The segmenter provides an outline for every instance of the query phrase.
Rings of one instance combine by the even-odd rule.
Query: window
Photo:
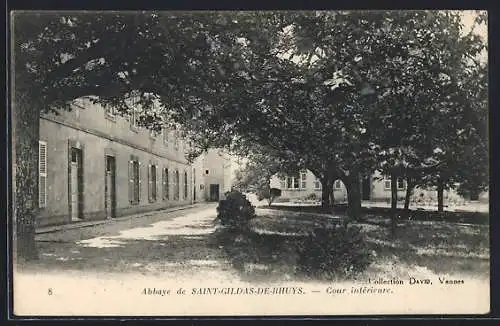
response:
[[[209,174],[209,170],[207,168],[205,171],[206,176],[207,175]]]
[[[304,189],[306,188],[307,184],[307,174],[303,172],[302,174],[301,172],[301,188]]]
[[[298,189],[299,187],[299,181],[298,177],[287,177],[286,181],[286,185],[288,189]]]
[[[337,189],[341,189],[342,187],[341,180],[336,180],[334,184],[334,188]]]
[[[156,169],[156,165],[149,165],[148,181],[149,199],[150,202],[155,202],[157,199],[157,182]]]
[[[163,200],[168,200],[169,198],[169,172],[168,168],[164,168],[163,171]]]
[[[138,109],[138,100],[137,98],[133,98],[131,102],[130,124],[132,130],[137,130],[139,126],[138,125],[138,118],[139,114]]]
[[[46,207],[47,195],[47,157],[47,143],[43,141],[39,141],[39,165],[38,169],[39,175],[39,207],[42,208]]]
[[[174,139],[174,147],[177,152],[179,149],[179,136],[177,132],[175,132]]]
[[[177,170],[175,171],[174,184],[174,200],[179,200],[180,194],[180,188],[179,171]]]
[[[113,121],[115,121],[116,112],[116,108],[113,106],[109,105],[105,105],[104,108],[105,113],[105,117]]]
[[[137,157],[132,157],[129,163],[129,200],[131,204],[138,204],[140,201],[140,164]]]
[[[192,178],[193,176],[193,199],[196,200],[196,171],[193,167]]]
[[[405,182],[403,178],[398,178],[397,181],[397,189],[405,189]]]
[[[186,170],[184,173],[184,199],[187,199],[188,197],[188,176]]]
[[[320,180],[316,179],[315,178],[314,185],[315,190],[320,190],[321,188],[321,184]]]
[[[167,145],[168,146],[169,137],[169,133],[168,129],[164,127],[162,130],[163,138],[163,143]]]
[[[390,177],[386,176],[385,176],[383,181],[384,185],[384,189],[386,190],[390,190],[391,188],[391,182]]]
[[[281,189],[285,189],[286,185],[285,180],[283,177],[281,180],[280,178],[280,185]]]

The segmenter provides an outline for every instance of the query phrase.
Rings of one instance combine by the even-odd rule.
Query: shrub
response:
[[[247,199],[245,195],[238,191],[233,190],[225,194],[225,199],[220,201],[217,210],[216,222],[218,222],[222,225],[229,228],[243,230],[247,230],[249,226],[249,221],[257,216],[255,214],[255,209]]]
[[[308,195],[303,199],[308,200],[318,200],[318,198],[316,194],[314,193],[312,193]]]
[[[334,227],[322,228],[318,228],[306,237],[298,249],[298,265],[299,271],[305,272],[309,275],[321,275],[330,279],[340,276],[349,276],[360,272],[366,269],[371,263],[372,257],[361,233],[361,227],[346,224],[341,224]]]

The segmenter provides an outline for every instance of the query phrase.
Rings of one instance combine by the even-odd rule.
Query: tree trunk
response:
[[[437,192],[438,208],[438,212],[443,212],[444,208],[444,183],[442,179],[440,178],[438,179],[437,188]]]
[[[348,200],[348,208],[347,210],[348,216],[356,220],[360,218],[361,212],[361,194],[359,174],[355,173],[352,175],[346,176],[343,180],[346,187]]]
[[[13,146],[15,153],[13,171],[13,179],[15,184],[14,197],[14,211],[15,227],[14,234],[15,246],[14,250],[15,256],[19,262],[38,258],[38,254],[35,241],[35,223],[39,205],[38,194],[38,163],[39,155],[38,151],[39,143],[39,122],[40,112],[35,104],[28,100],[25,92],[18,91],[13,102]]]
[[[397,221],[398,217],[397,212],[397,181],[397,174],[393,173],[391,173],[391,233],[394,237],[395,236],[397,225]]]
[[[413,193],[414,185],[411,179],[409,178],[407,178],[407,187],[405,197],[404,208],[405,210],[409,210],[409,206],[412,193]]]
[[[330,179],[329,181],[326,177],[321,179],[322,189],[322,202],[321,206],[323,211],[328,211],[331,209],[332,203],[330,200],[331,198],[331,194],[333,191],[333,184]]]
[[[412,179],[412,178],[407,177],[406,179],[407,181],[407,187],[405,196],[404,209],[404,218],[407,219],[408,219],[409,211],[409,207],[411,196],[413,192],[414,186],[415,188],[415,184]]]
[[[336,212],[335,211],[335,198],[333,188],[334,182],[333,180],[331,184],[330,197],[330,204],[332,213]]]

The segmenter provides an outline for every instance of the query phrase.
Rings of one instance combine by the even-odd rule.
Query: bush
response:
[[[305,272],[309,275],[321,275],[330,279],[340,276],[349,276],[364,271],[371,263],[372,257],[361,233],[361,228],[359,227],[346,224],[342,224],[334,227],[324,228],[317,228],[305,239],[298,249],[298,253],[299,257],[298,262],[299,271]]]
[[[245,195],[238,191],[233,190],[225,194],[225,199],[220,201],[217,210],[217,214],[216,221],[222,225],[229,228],[243,230],[247,230],[249,226],[249,221],[257,216],[255,214],[255,209],[247,199]]]
[[[303,199],[308,200],[318,200],[318,198],[316,194],[314,193],[312,193],[308,195]]]

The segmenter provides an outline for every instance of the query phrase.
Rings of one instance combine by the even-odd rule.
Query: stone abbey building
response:
[[[39,200],[40,212],[37,222],[38,226],[69,223],[82,220],[113,218],[129,214],[133,214],[204,201],[217,201],[229,188],[230,162],[227,157],[216,150],[210,150],[191,164],[186,160],[185,155],[189,145],[173,130],[164,129],[158,134],[137,126],[136,113],[126,116],[116,115],[112,108],[105,108],[86,99],[78,99],[75,103],[72,111],[55,114],[42,114],[40,118],[39,162]]]

